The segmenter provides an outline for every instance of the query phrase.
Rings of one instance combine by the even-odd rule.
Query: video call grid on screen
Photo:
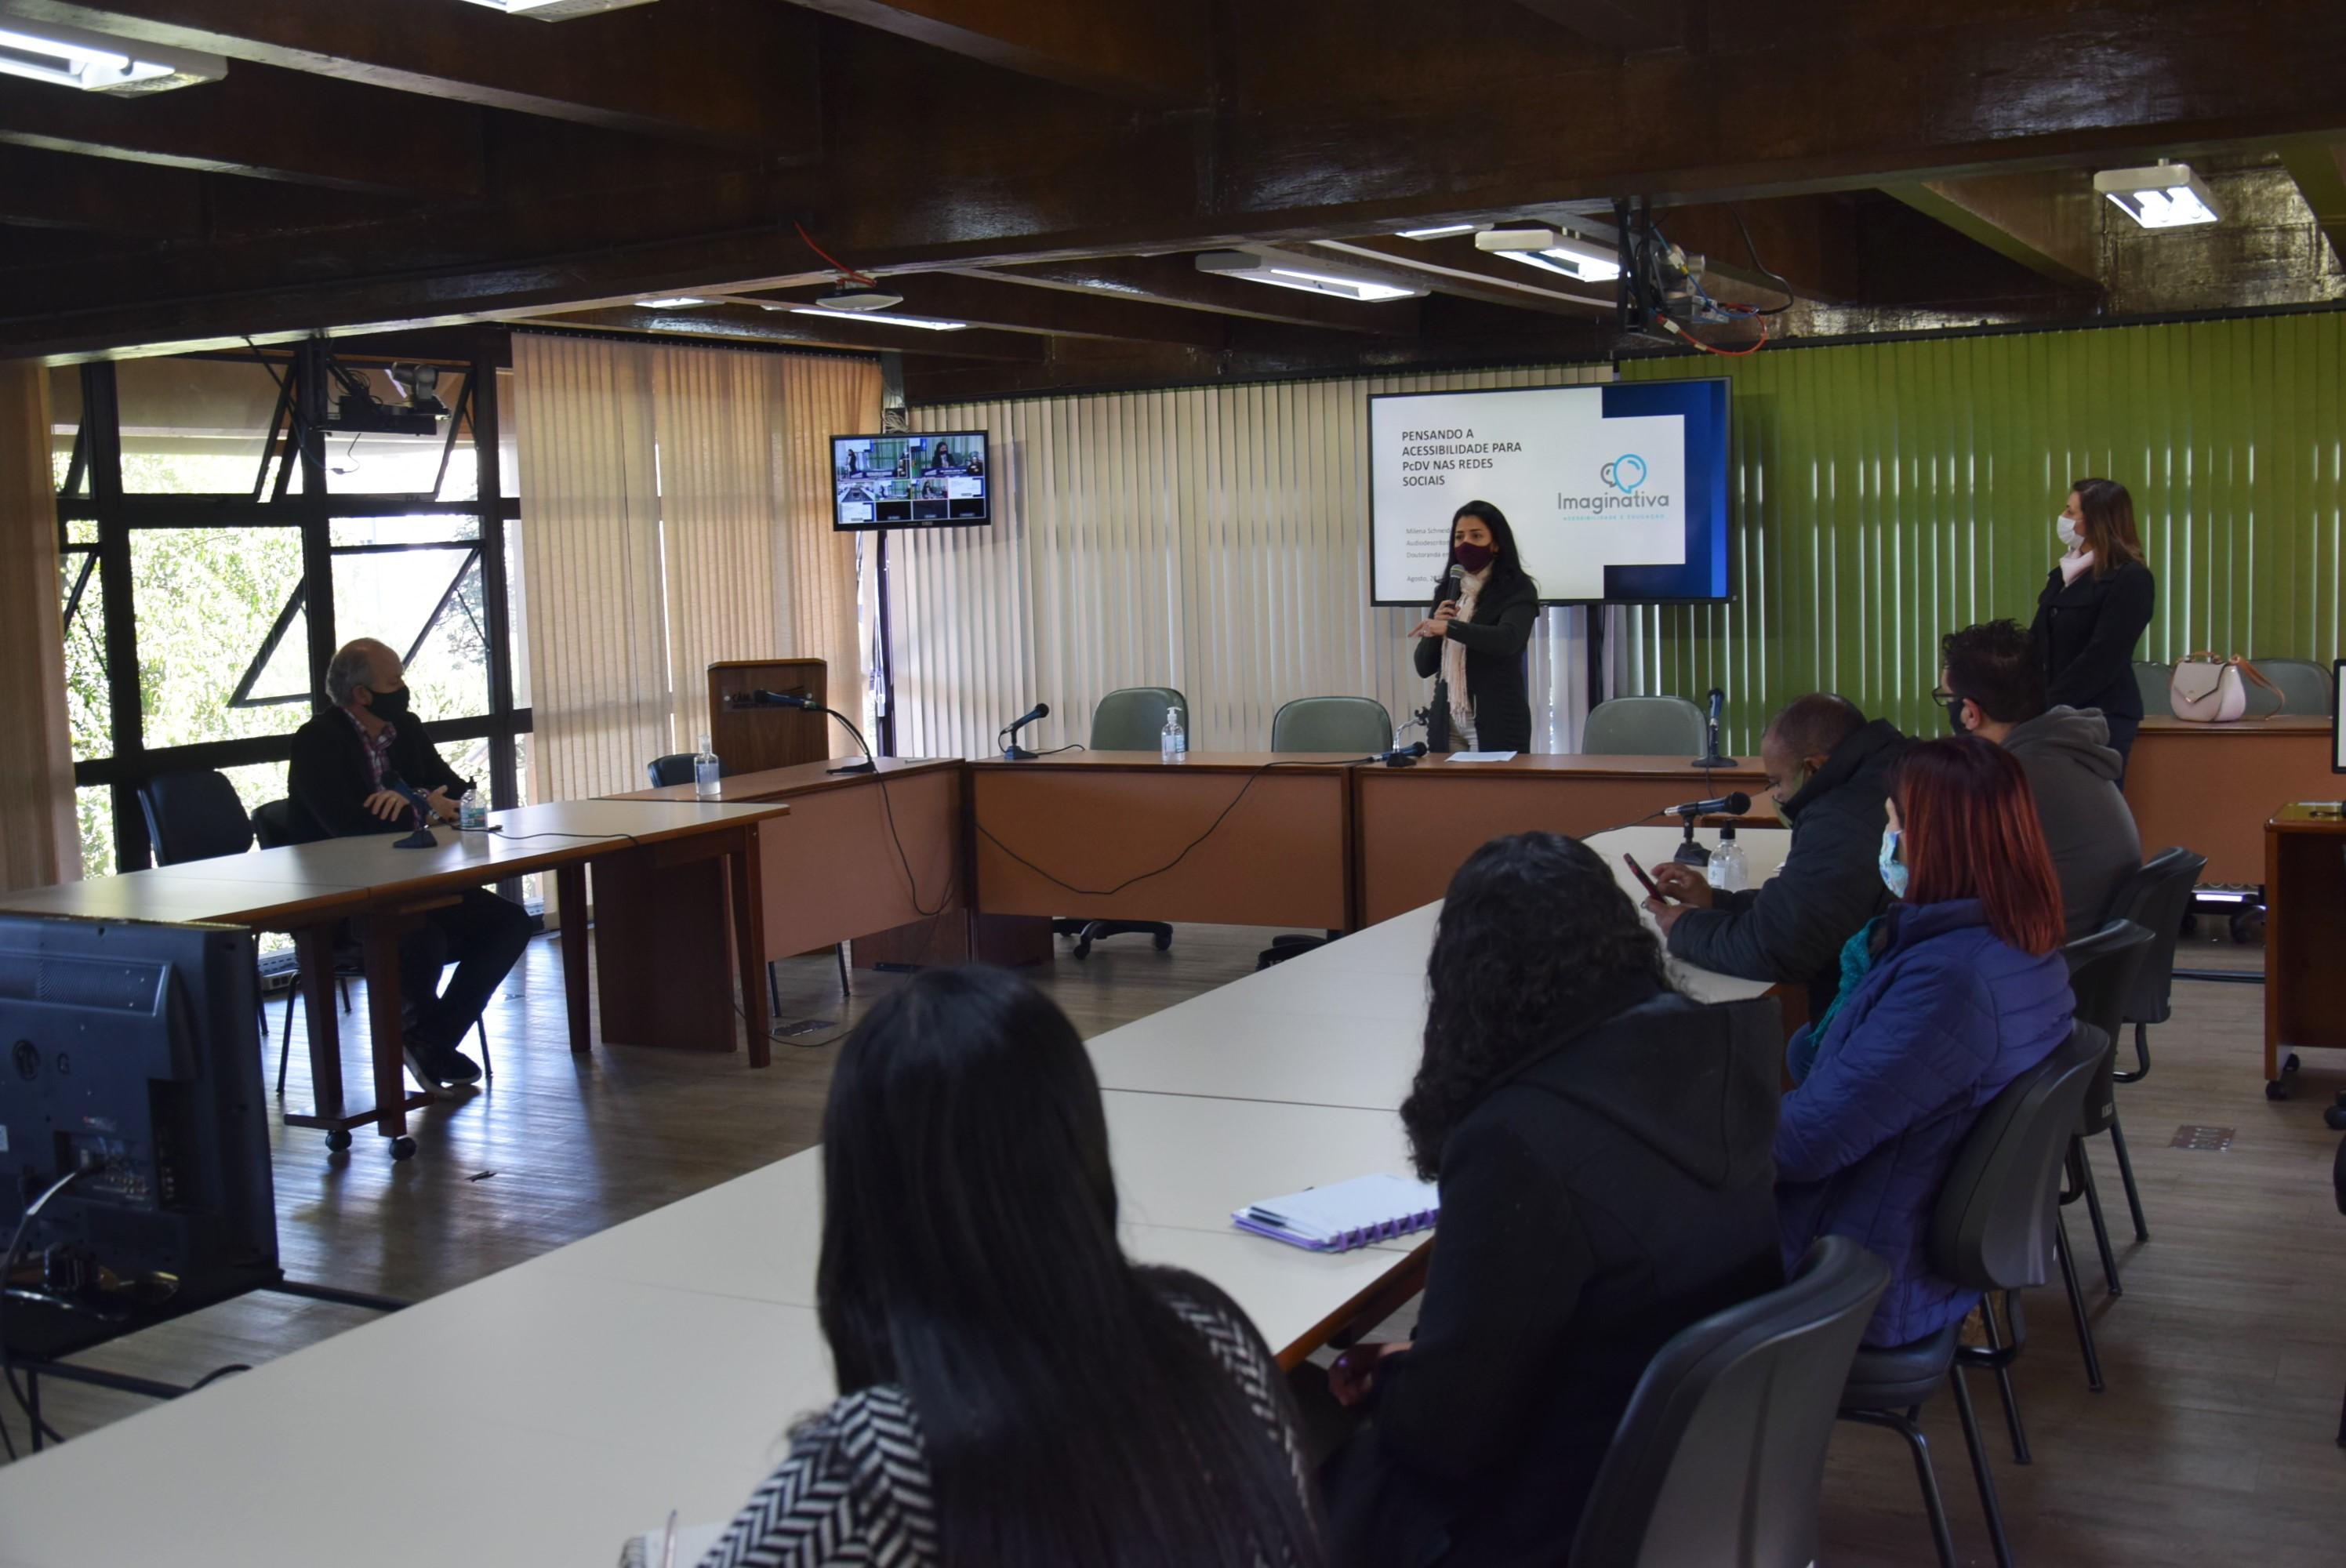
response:
[[[991,520],[986,432],[964,431],[832,437],[836,527],[843,529],[985,524]]]
[[[1370,397],[1372,603],[1382,606],[1424,606],[1447,564],[1453,514],[1467,500],[1489,501],[1507,515],[1544,604],[1721,602],[1729,596],[1728,521],[1728,382],[1723,377],[1688,380],[1384,394]]]

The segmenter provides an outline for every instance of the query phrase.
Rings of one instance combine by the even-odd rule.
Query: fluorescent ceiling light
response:
[[[780,307],[766,306],[768,310],[787,309],[792,313],[855,321],[891,324],[933,331],[945,331],[964,330],[969,323],[960,321],[896,315],[868,311],[860,312],[838,311],[811,306]]]
[[[1477,248],[1580,282],[1606,282],[1619,278],[1618,251],[1545,228],[1491,229],[1475,235]]]
[[[2093,186],[2143,228],[2157,229],[2217,223],[2221,216],[2207,186],[2186,165],[2163,162],[2152,167],[2097,172]]]
[[[649,3],[651,0],[471,0],[474,3],[512,15],[527,15],[539,20],[556,21]]]
[[[1364,302],[1379,302],[1423,295],[1429,291],[1426,287],[1400,281],[1387,274],[1264,247],[1251,251],[1214,251],[1198,255],[1195,264],[1199,271],[1235,277],[1275,286]]]
[[[703,297],[686,295],[678,295],[640,299],[636,301],[638,307],[650,309],[666,309],[696,307],[712,303],[709,300]]]
[[[130,94],[149,93],[219,79],[227,74],[227,60],[217,55],[139,43],[96,32],[8,16],[0,29],[0,74],[88,91]]]
[[[1478,223],[1468,222],[1397,231],[1395,237],[1416,240],[1426,240],[1475,232],[1485,226]]]

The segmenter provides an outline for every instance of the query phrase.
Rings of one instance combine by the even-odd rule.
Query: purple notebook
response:
[[[1232,1212],[1234,1226],[1310,1251],[1343,1252],[1433,1227],[1438,1219],[1439,1197],[1435,1185],[1388,1174],[1377,1174],[1264,1201]]]

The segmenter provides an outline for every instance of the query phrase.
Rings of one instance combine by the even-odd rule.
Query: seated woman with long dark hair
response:
[[[1977,1115],[2008,1083],[2048,1056],[2067,1036],[2074,1007],[2062,948],[2064,918],[2060,890],[2021,764],[2002,748],[1974,737],[1935,739],[1911,748],[1894,770],[1880,865],[1895,903],[1851,940],[1842,955],[1843,987],[1817,1026],[1792,1041],[1787,1064],[1800,1083],[1785,1099],[1775,1141],[1784,1256],[1797,1258],[1818,1235],[1848,1235],[1882,1257],[1893,1269],[1864,1340],[1886,1348],[1925,1339],[1961,1321],[1978,1298],[1929,1270],[1925,1240],[1942,1185]]]
[[[1470,857],[1451,882],[1430,959],[1431,996],[1422,1065],[1402,1114],[1418,1171],[1441,1184],[1439,1235],[1414,1339],[1405,1344],[1355,1348],[1331,1374],[1331,1391],[1369,1418],[1327,1467],[1331,1554],[1344,1563],[1553,1563],[1563,1556],[1619,1419],[1655,1350],[1685,1326],[1780,1284],[1769,1145],[1774,1126],[1780,1016],[1773,1001],[1703,1007],[1669,988],[1659,943],[1595,850],[1569,838],[1537,832],[1494,840]]]
[[[1120,1249],[1104,1112],[1089,1059],[1066,1016],[1028,984],[997,970],[925,971],[876,1005],[841,1051],[823,1125],[825,1218],[817,1297],[842,1397],[795,1431],[788,1459],[751,1498],[703,1566],[871,1563],[1042,1568],[1079,1563],[1168,1568],[1310,1565],[1321,1558],[1285,1386],[1273,1358],[1246,1319],[1218,1289],[1193,1276],[1133,1266]]]

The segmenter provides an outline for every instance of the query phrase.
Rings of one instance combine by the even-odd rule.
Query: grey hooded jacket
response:
[[[2100,926],[2118,889],[2143,863],[2143,851],[2136,823],[2117,783],[2124,763],[2108,744],[2108,725],[2101,711],[2060,706],[2014,727],[2003,743],[2026,773],[2063,893],[2067,938],[2074,939]]]

